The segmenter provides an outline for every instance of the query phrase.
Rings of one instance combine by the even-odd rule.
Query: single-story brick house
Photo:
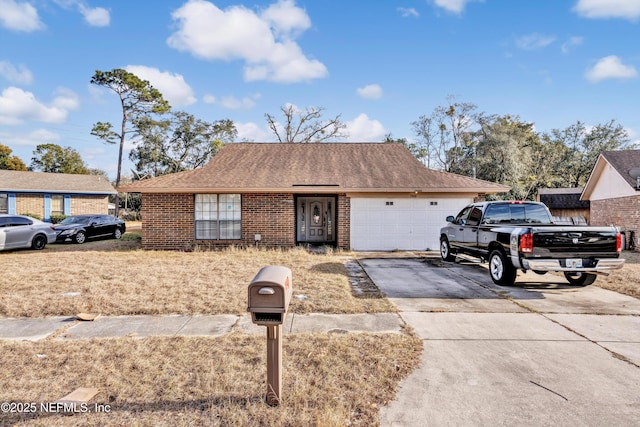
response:
[[[108,196],[117,193],[115,189],[103,176],[19,171],[0,170],[0,213],[37,215],[46,221],[50,221],[51,215],[102,214],[108,213]]]
[[[634,242],[636,247],[640,247],[640,178],[640,150],[622,150],[618,151],[606,151],[601,153],[594,167],[581,196],[581,200],[590,200],[591,225],[616,225],[629,236],[629,231],[634,231],[636,240]]]
[[[426,168],[401,143],[325,143],[303,144],[281,143],[232,143],[226,145],[205,167],[132,183],[121,187],[118,191],[142,193],[142,244],[144,249],[189,249],[195,246],[210,248],[230,245],[292,247],[299,244],[325,244],[345,249],[364,250],[421,250],[439,248],[439,230],[448,215],[455,214],[468,203],[481,198],[486,194],[509,191],[507,186]]]

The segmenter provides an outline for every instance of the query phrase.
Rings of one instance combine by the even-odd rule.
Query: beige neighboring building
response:
[[[634,244],[636,248],[640,248],[640,178],[640,150],[622,150],[618,151],[606,151],[601,153],[596,163],[581,195],[581,199],[590,201],[591,225],[614,225],[620,227],[621,231],[626,233],[628,243],[630,243],[630,235],[633,230],[635,239]]]
[[[232,143],[227,145],[203,168],[136,182],[120,187],[118,191],[142,193],[142,248],[183,250],[195,247],[248,246],[291,247],[301,244],[316,244],[356,250],[422,250],[439,248],[439,231],[447,215],[454,215],[467,204],[488,194],[508,191],[510,187],[454,174],[427,169],[401,143]]]
[[[52,173],[0,170],[0,213],[37,215],[45,221],[50,221],[52,215],[101,214],[108,214],[108,195],[116,194],[116,190],[104,177],[95,175],[64,174]]]

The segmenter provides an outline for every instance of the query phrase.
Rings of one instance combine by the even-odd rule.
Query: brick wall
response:
[[[71,195],[71,215],[92,214],[108,214],[108,196],[93,196]]]
[[[71,215],[88,214],[108,214],[108,196],[75,195],[71,195]],[[16,214],[34,214],[44,219],[44,194],[20,193],[16,195]]]
[[[242,225],[241,240],[196,240],[194,228],[194,194],[142,194],[142,245],[145,250],[192,250],[197,247],[207,249],[231,246],[252,246],[256,245],[255,234],[261,234],[259,245],[263,247],[293,247],[296,243],[295,207],[293,194],[281,193],[255,193],[242,195]],[[338,196],[338,214],[337,247],[348,249],[350,238],[349,228],[350,212],[349,199],[343,194]]]
[[[591,219],[590,224],[602,226],[607,225],[614,225],[620,227],[622,231],[629,231],[634,230],[636,237],[636,248],[640,247],[640,217],[640,196],[626,197],[591,201],[590,209]],[[627,233],[627,238],[629,237],[629,233]]]
[[[37,216],[40,218],[44,218],[44,196],[41,194],[16,194],[16,214],[20,215],[25,214],[32,214]]]
[[[346,250],[350,249],[350,199],[344,194],[339,194],[337,204],[337,247]]]

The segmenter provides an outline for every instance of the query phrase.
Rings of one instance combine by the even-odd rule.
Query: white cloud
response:
[[[383,94],[382,88],[377,84],[371,84],[357,89],[358,95],[363,98],[368,99],[380,99]]]
[[[7,79],[9,82],[17,84],[31,84],[33,81],[33,76],[29,69],[27,69],[24,65],[20,64],[17,68],[9,62],[4,61],[0,61],[0,75]]]
[[[101,7],[89,8],[83,4],[79,4],[78,8],[80,12],[84,17],[85,21],[91,26],[102,27],[109,26],[110,22],[110,14],[109,10]]]
[[[216,98],[214,95],[210,94],[205,94],[202,99],[204,100],[202,101],[208,104],[215,104],[216,102]]]
[[[537,33],[533,33],[519,38],[515,40],[515,45],[519,48],[523,50],[533,50],[543,48],[551,44],[556,40],[555,36],[549,36]]]
[[[142,79],[150,82],[152,86],[161,92],[165,100],[167,100],[172,107],[177,106],[184,106],[194,104],[197,100],[193,93],[192,89],[185,81],[182,75],[160,70],[156,68],[139,65],[129,65],[124,68],[129,72],[137,76]]]
[[[295,6],[295,1],[291,0],[281,0],[270,6],[260,14],[261,18],[270,23],[271,23],[277,35],[287,39],[291,39],[296,37],[311,27],[311,23],[310,19],[304,10]]]
[[[76,94],[67,89],[59,89],[53,102],[48,106],[37,100],[32,92],[27,92],[15,87],[5,88],[0,96],[0,124],[9,125],[17,125],[29,120],[50,123],[60,123],[66,120],[69,111],[78,107],[78,100]]]
[[[593,83],[608,79],[628,79],[637,77],[637,70],[632,66],[624,65],[618,56],[612,55],[600,59],[591,69],[587,70],[585,75],[588,80]]]
[[[380,142],[384,140],[386,132],[382,124],[377,120],[371,120],[366,114],[362,113],[355,118],[354,120],[346,122],[347,127],[347,131],[349,135],[349,140],[353,142]]]
[[[101,7],[94,7],[94,8],[87,6],[84,0],[54,0],[54,2],[64,9],[69,9],[74,8],[83,15],[85,22],[91,26],[100,27],[105,27],[110,25],[110,12],[108,9]]]
[[[237,141],[260,142],[265,142],[269,140],[273,140],[274,136],[269,132],[255,124],[251,122],[245,123],[237,123],[236,121],[235,125],[238,132]]]
[[[39,18],[37,10],[30,3],[24,2],[18,2],[14,0],[0,0],[0,23],[6,28],[10,30],[29,32],[45,29],[44,23]]]
[[[260,14],[241,6],[232,6],[223,11],[210,2],[202,0],[190,0],[171,15],[179,28],[166,40],[169,46],[180,51],[186,51],[199,58],[209,60],[244,61],[244,77],[246,81],[264,80],[285,83],[290,83],[326,77],[328,73],[326,68],[321,62],[307,57],[293,40],[298,34],[310,27],[310,21],[305,11],[295,6],[294,1],[282,0],[272,5]]]
[[[584,41],[583,37],[573,36],[572,35],[566,42],[562,44],[561,49],[561,51],[565,54],[567,54],[572,47],[581,45]]]
[[[39,129],[26,133],[0,133],[0,139],[5,145],[14,146],[36,146],[45,143],[54,143],[59,141],[62,139],[60,135],[45,129]],[[27,159],[21,159],[28,163]]]
[[[414,17],[418,17],[420,16],[418,12],[415,8],[409,8],[399,7],[396,9],[402,16],[403,17],[409,17],[413,16]]]
[[[579,0],[573,8],[576,13],[581,16],[594,19],[601,18],[620,18],[634,21],[640,18],[640,1],[636,0]]]
[[[461,14],[464,10],[467,4],[471,2],[476,1],[481,2],[485,0],[433,0],[435,5],[455,14]]]
[[[226,97],[222,97],[219,102],[220,105],[225,108],[234,110],[239,109],[250,109],[255,106],[255,102],[251,99],[247,97],[241,99],[231,96]]]

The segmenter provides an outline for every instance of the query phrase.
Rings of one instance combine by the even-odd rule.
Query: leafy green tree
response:
[[[27,168],[25,164],[19,157],[11,155],[12,151],[10,147],[0,144],[0,170],[6,170],[27,171]]]
[[[604,124],[588,127],[583,123],[578,121],[564,129],[553,129],[550,134],[544,134],[543,139],[546,143],[556,147],[563,146],[562,155],[558,160],[558,178],[555,183],[560,187],[579,187],[584,186],[601,152],[628,148],[629,137],[623,126],[612,120]]]
[[[481,120],[481,127],[473,133],[473,151],[458,163],[464,168],[465,174],[470,175],[469,169],[474,169],[477,178],[511,186],[510,192],[494,196],[498,198],[523,200],[534,198],[538,185],[538,181],[535,175],[534,156],[539,147],[539,137],[533,127],[533,123],[522,122],[519,118],[507,115],[486,120]]]
[[[329,141],[348,137],[345,131],[347,125],[340,121],[340,115],[328,120],[322,120],[323,107],[311,107],[307,108],[303,111],[298,109],[292,104],[280,107],[285,119],[284,124],[280,124],[273,115],[266,113],[265,118],[270,128],[280,143],[308,143]]]
[[[138,175],[154,176],[199,168],[205,165],[219,150],[225,143],[233,141],[237,136],[237,130],[231,120],[221,120],[211,123],[197,119],[193,116],[185,112],[173,112],[168,120],[156,121],[147,117],[137,121],[136,125],[141,141],[131,152],[129,157],[136,165]]]
[[[121,178],[122,159],[125,140],[128,134],[135,134],[135,128],[132,123],[145,117],[149,117],[155,114],[163,114],[170,110],[170,105],[163,97],[161,93],[146,80],[142,80],[137,76],[122,69],[114,69],[110,71],[96,71],[90,82],[96,85],[109,88],[118,95],[120,101],[122,116],[119,128],[116,132],[110,122],[98,122],[94,124],[91,133],[106,143],[119,144],[118,165],[115,185],[119,187]],[[115,196],[116,216],[119,211],[119,196]]]
[[[62,147],[55,144],[49,143],[36,146],[30,166],[31,170],[54,173],[81,174],[89,174],[90,172],[78,151],[70,147]]]

